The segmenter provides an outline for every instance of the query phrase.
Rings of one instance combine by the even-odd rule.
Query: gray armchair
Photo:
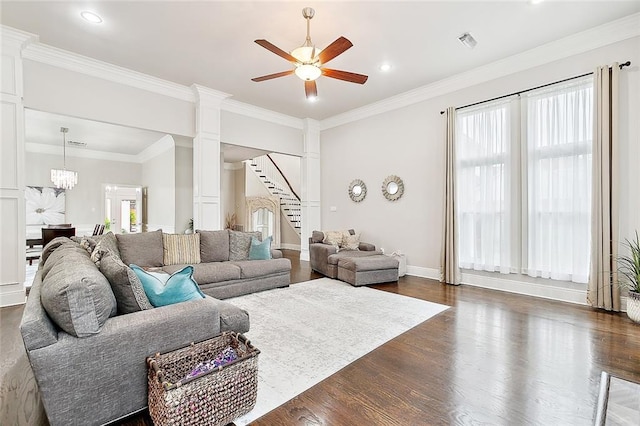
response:
[[[309,239],[310,265],[313,270],[322,274],[330,278],[337,278],[338,274],[338,260],[341,258],[363,257],[382,254],[381,250],[376,250],[375,245],[361,241],[357,250],[342,250],[338,251],[334,245],[323,243],[324,239],[324,233],[320,231],[313,231],[312,235]],[[355,231],[352,229],[348,230],[351,235],[355,235]]]

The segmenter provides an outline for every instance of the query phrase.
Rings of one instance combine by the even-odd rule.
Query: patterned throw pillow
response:
[[[342,231],[324,231],[324,238],[323,243],[332,245],[338,249],[340,248],[344,236]]]
[[[251,243],[251,238],[256,237],[259,241],[263,235],[259,232],[243,232],[230,230],[230,247],[229,260],[234,261],[246,260],[249,259],[249,255]]]
[[[200,233],[195,233],[193,234],[163,234],[163,247],[164,251],[163,262],[164,265],[188,264],[197,264],[201,263],[200,246]]]
[[[355,234],[357,235],[348,235],[343,237],[343,239],[342,243],[340,247],[341,250],[359,250],[360,234]]]
[[[118,314],[125,314],[153,308],[147,297],[139,279],[132,269],[125,265],[118,256],[111,252],[107,252],[101,259],[100,264],[100,271],[108,280],[116,299]]]
[[[111,252],[120,257],[120,253],[116,237],[112,232],[107,232],[109,233],[103,235],[101,239],[96,243],[95,247],[91,253],[91,260],[95,263],[98,268],[100,267],[100,260],[106,253]]]

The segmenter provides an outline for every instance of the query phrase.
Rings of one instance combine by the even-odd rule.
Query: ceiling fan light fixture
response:
[[[322,72],[317,66],[309,64],[304,64],[299,66],[295,70],[295,74],[301,79],[305,81],[311,81],[315,80],[321,76]]]

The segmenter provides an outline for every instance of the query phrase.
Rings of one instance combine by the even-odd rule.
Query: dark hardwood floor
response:
[[[371,286],[378,289],[447,305],[451,308],[390,341],[254,422],[253,425],[430,425],[471,424],[512,425],[536,424],[543,425],[591,425],[594,419],[601,371],[635,382],[640,382],[640,326],[633,324],[625,314],[613,314],[565,303],[465,286],[453,287],[430,280],[407,276],[394,283]],[[299,261],[298,252],[285,251],[285,255],[292,260],[292,283],[322,277],[310,270],[308,263]],[[122,425],[152,425],[147,413],[127,419]]]

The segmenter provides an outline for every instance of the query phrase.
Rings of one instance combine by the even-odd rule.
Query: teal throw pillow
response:
[[[187,266],[171,275],[164,273],[148,272],[136,265],[132,264],[130,266],[140,280],[144,289],[146,296],[154,307],[164,306],[205,297],[198,285],[193,278],[193,266]]]
[[[252,236],[249,254],[249,260],[267,260],[272,258],[270,249],[271,241],[272,236],[267,238],[262,242],[255,237]]]

